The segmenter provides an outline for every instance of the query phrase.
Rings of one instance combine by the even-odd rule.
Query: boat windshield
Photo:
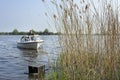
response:
[[[22,36],[21,41],[21,42],[32,41],[36,41],[40,39],[38,37],[33,35],[28,35],[30,36]]]

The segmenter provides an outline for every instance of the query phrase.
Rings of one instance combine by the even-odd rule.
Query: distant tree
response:
[[[13,35],[15,35],[19,34],[19,31],[16,29],[15,28],[12,32]]]
[[[28,32],[20,32],[16,29],[15,29],[11,32],[0,32],[0,35],[28,35],[30,33]],[[57,35],[62,34],[60,32],[54,33],[55,32],[50,32],[47,28],[43,31],[40,31],[38,32],[32,29],[32,31],[34,34],[45,35]]]
[[[43,32],[43,34],[49,34],[49,30],[47,29],[46,28]]]
[[[43,32],[41,31],[38,32],[39,35],[43,35]]]
[[[19,35],[27,35],[27,32],[19,32]]]

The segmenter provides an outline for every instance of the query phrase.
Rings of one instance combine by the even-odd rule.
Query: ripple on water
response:
[[[57,51],[59,47],[56,40],[57,40],[57,37],[55,36],[41,36],[41,37],[44,41],[44,42],[40,50],[37,51],[33,50],[26,50],[17,48],[16,41],[18,41],[18,39],[22,36],[0,36],[0,80],[28,80],[28,76],[29,75],[23,74],[28,72],[28,65],[43,64],[48,65],[49,62],[53,60],[54,60],[54,58],[58,52]]]

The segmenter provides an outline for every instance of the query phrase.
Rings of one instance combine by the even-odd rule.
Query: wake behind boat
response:
[[[43,40],[40,40],[38,36],[36,35],[25,35],[27,36],[22,36],[20,40],[20,41],[17,42],[17,46],[20,48],[31,49],[37,49],[35,50],[39,49],[41,44],[42,44]]]

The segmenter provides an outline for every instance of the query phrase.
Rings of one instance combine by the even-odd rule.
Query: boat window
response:
[[[35,40],[34,36],[31,36],[31,39],[32,41]]]

